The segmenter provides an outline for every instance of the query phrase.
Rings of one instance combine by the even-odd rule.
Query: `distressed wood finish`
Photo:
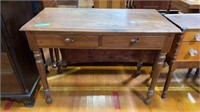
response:
[[[161,51],[157,55],[156,61],[154,64],[154,71],[152,75],[152,80],[151,85],[149,89],[147,100],[145,100],[145,104],[149,104],[153,95],[155,86],[158,78],[165,58],[165,54],[169,51],[174,36],[173,34],[182,32],[175,26],[171,23],[161,15],[155,10],[135,9],[136,10],[122,9],[75,9],[53,8],[46,8],[38,15],[31,20],[20,29],[22,31],[26,31],[31,49],[32,49],[36,56],[35,57],[38,69],[40,73],[44,88],[45,92],[46,98],[47,103],[51,103],[50,93],[44,69],[42,66],[43,64],[41,56],[37,56],[40,54],[39,48],[46,47],[60,48],[71,49],[77,49],[112,50],[118,49],[125,50],[143,50],[150,51],[154,50]],[[114,44],[110,41],[110,37],[114,38],[115,35],[120,41],[127,41],[129,43],[130,39],[135,39],[134,35],[135,36],[140,36],[141,41],[145,43],[134,47],[127,47],[128,44],[124,45],[120,42],[121,46],[117,47],[111,45]],[[54,43],[55,42],[63,43],[64,42],[69,43],[66,45],[60,46],[60,44],[51,44],[50,42]],[[162,44],[157,44],[147,43],[147,41],[152,42],[159,42],[154,39],[156,38]],[[140,44],[140,42],[132,41],[131,44]],[[46,24],[43,26],[36,26],[40,24]],[[66,35],[64,37],[60,35]],[[72,37],[67,37],[70,35]],[[90,45],[90,43],[94,43]],[[146,43],[148,46],[147,48]]]
[[[162,98],[165,98],[167,93],[167,91],[171,81],[171,76],[176,69],[177,68],[199,68],[200,64],[200,41],[194,37],[196,36],[194,35],[199,34],[199,32],[200,28],[197,21],[200,19],[200,14],[176,14],[172,15],[165,15],[166,17],[183,30],[183,34],[181,35],[176,35],[176,37],[173,42],[173,44],[170,51],[167,56],[167,58],[166,60],[169,65],[169,69],[166,80],[164,90],[163,88]],[[189,49],[190,50],[193,49],[197,51],[197,54],[193,56],[189,53]],[[191,71],[190,69],[189,71]]]
[[[141,33],[155,33],[153,34],[162,33],[180,33],[180,30],[172,24],[155,10],[153,9],[133,9],[135,10],[127,9],[88,9],[68,8],[46,8],[36,16],[30,21],[26,24],[19,30],[24,31],[35,31],[33,32],[40,31],[45,31],[49,32],[51,31],[60,32],[64,32],[70,34],[88,34],[89,31],[90,33],[91,34],[111,34],[118,35],[118,33],[123,34]],[[36,25],[45,24],[43,23],[47,23],[46,26],[41,27],[41,26],[36,27]]]

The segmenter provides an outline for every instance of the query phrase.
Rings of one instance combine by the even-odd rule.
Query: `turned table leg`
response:
[[[52,63],[52,67],[56,68],[54,67],[58,66],[56,65],[56,61],[54,59],[54,52],[53,54],[54,48],[49,48],[50,58]]]
[[[36,63],[37,68],[42,82],[44,89],[44,93],[46,97],[46,103],[50,104],[51,102],[52,104],[52,99],[50,95],[50,90],[48,85],[47,78],[44,66],[44,63],[41,52],[42,51],[38,50],[36,51],[32,51],[34,52],[34,56]]]
[[[62,72],[61,68],[62,66],[62,65],[59,54],[59,49],[57,48],[53,49],[55,50],[56,61],[58,69],[57,72],[59,74],[63,73]]]
[[[157,58],[156,61],[153,66],[154,70],[152,73],[153,73],[151,77],[152,77],[152,80],[149,88],[147,94],[147,98],[144,100],[145,104],[150,104],[151,103],[151,99],[154,93],[154,90],[157,83],[157,81],[160,75],[160,73],[162,69],[164,62],[164,61],[166,57],[166,53],[159,53]]]

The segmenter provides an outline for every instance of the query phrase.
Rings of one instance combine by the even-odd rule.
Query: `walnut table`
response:
[[[153,67],[152,77],[152,81],[149,88],[145,102],[147,104],[151,103],[151,98],[153,95],[156,84],[167,53],[170,49],[173,40],[176,33],[181,33],[180,29],[179,29],[156,11],[157,10],[133,9],[94,9],[52,8],[46,8],[42,11],[35,17],[23,26],[20,30],[26,32],[27,38],[31,49],[34,53],[35,58],[36,62],[44,89],[44,93],[46,96],[46,102],[51,103],[52,101],[45,71],[44,66],[43,59],[41,53],[40,48],[53,48],[76,49],[96,49],[129,50],[145,50],[147,51],[152,50],[157,51],[156,58]]]

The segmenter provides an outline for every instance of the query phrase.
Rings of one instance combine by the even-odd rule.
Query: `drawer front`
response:
[[[135,36],[134,37],[132,36],[103,36],[102,41],[102,46],[105,47],[122,48],[126,48],[135,49],[133,48],[142,49],[160,49],[164,46],[163,45],[165,38],[166,37],[162,36],[157,37],[159,36],[154,37],[148,36],[137,36],[139,37]]]
[[[36,35],[36,41],[38,46],[41,47],[60,47],[69,48],[67,47],[72,48],[77,48],[82,49],[80,48],[94,47],[98,47],[99,44],[98,40],[99,40],[98,36],[93,36],[77,35]]]
[[[200,61],[200,42],[182,42],[181,44],[177,58],[177,60],[193,61]]]
[[[198,42],[199,41],[200,43],[200,30],[189,30],[184,32],[184,36],[183,41],[194,41]]]

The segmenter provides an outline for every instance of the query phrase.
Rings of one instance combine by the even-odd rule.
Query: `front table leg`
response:
[[[151,103],[151,99],[154,93],[154,89],[157,83],[157,81],[160,75],[160,73],[162,69],[164,62],[164,61],[166,57],[166,53],[159,53],[157,58],[155,62],[154,63],[153,68],[154,68],[151,76],[152,78],[152,79],[149,89],[147,93],[147,97],[144,102],[146,103],[144,104],[150,104]]]
[[[34,52],[34,57],[36,61],[36,65],[39,72],[39,74],[41,78],[42,83],[44,88],[44,93],[46,97],[46,103],[51,104],[52,103],[52,99],[50,95],[50,90],[48,85],[47,78],[44,66],[44,63],[41,52],[40,50],[36,51],[32,51]]]

